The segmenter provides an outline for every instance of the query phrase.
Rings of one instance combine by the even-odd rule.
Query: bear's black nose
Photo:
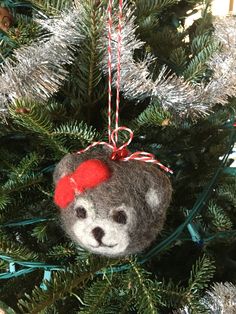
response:
[[[103,242],[101,241],[103,237],[105,234],[105,233],[102,228],[99,227],[95,227],[92,231],[92,233],[95,239],[100,243]]]

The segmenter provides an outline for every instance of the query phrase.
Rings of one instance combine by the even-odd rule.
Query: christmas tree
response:
[[[236,21],[234,17],[212,17],[210,0],[137,0],[124,2],[121,15],[121,1],[97,1],[47,0],[18,1],[0,0],[0,76],[0,170],[0,313],[211,313],[235,313],[236,252],[235,243],[236,228],[235,207],[235,172],[229,157],[235,142],[236,48]],[[58,209],[53,202],[54,186],[52,177],[55,166],[66,153],[79,151],[98,141],[108,142],[108,117],[112,123],[116,120],[115,114],[117,77],[120,91],[119,125],[129,127],[135,134],[128,148],[133,153],[140,151],[155,155],[156,159],[174,171],[167,174],[172,184],[173,193],[163,230],[149,248],[137,254],[116,258],[110,258],[93,254],[74,243],[63,231]],[[120,146],[130,140],[127,133],[119,132]],[[108,93],[111,97],[112,113],[108,113]],[[189,18],[196,16],[194,20],[188,25]],[[109,60],[108,47],[113,53]]]

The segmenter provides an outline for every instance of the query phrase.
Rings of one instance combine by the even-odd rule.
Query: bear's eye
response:
[[[75,211],[76,211],[76,216],[80,219],[85,219],[87,217],[87,213],[84,207],[80,206],[78,207],[77,207]]]
[[[118,211],[114,213],[112,217],[114,221],[120,224],[126,224],[127,220],[127,217],[124,211],[120,210],[122,211]]]

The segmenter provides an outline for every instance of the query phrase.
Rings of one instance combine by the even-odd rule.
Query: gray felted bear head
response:
[[[165,221],[166,211],[170,203],[172,190],[168,177],[154,165],[137,160],[123,161],[114,161],[109,158],[110,154],[105,150],[96,150],[81,154],[68,154],[57,165],[54,172],[54,180],[56,187],[54,200],[59,207],[64,228],[67,233],[77,244],[94,253],[112,257],[124,256],[142,251],[150,245],[162,229]]]

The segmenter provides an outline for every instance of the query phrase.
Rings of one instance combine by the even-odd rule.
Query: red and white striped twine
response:
[[[121,51],[122,35],[121,37],[122,31],[122,14],[123,0],[120,0],[119,3],[119,12],[118,17],[119,21],[118,26],[117,49],[117,71],[116,90],[116,105],[115,128],[117,129],[119,126],[119,114],[120,94],[120,89],[121,73],[120,68],[121,70]],[[118,141],[118,131],[116,134],[116,141]]]
[[[122,32],[122,16],[123,0],[119,0],[118,26],[117,37],[117,69],[116,92],[116,105],[115,124],[115,128],[112,132],[112,123],[111,119],[112,109],[112,43],[112,8],[113,0],[109,0],[108,5],[108,135],[109,143],[100,141],[93,143],[86,148],[77,152],[77,154],[82,154],[94,147],[100,145],[106,146],[112,150],[111,159],[124,161],[135,160],[156,164],[157,165],[166,172],[173,173],[173,171],[156,160],[153,154],[141,151],[138,151],[130,155],[126,147],[130,144],[132,140],[134,135],[132,130],[124,126],[119,126],[119,111],[120,99],[121,63],[121,54]],[[117,147],[118,137],[118,131],[127,131],[129,134],[129,140],[119,147]]]
[[[114,0],[109,0],[108,7],[108,134],[109,144],[111,141],[111,131],[112,133],[111,123],[112,103],[112,43],[111,45],[112,37],[112,1]]]
[[[77,154],[81,154],[86,152],[92,148],[96,146],[101,145],[105,146],[111,149],[112,151],[112,155],[110,156],[115,156],[115,158],[111,157],[111,159],[116,160],[123,161],[136,160],[155,164],[159,166],[160,168],[169,173],[173,174],[173,171],[169,168],[163,165],[160,161],[156,160],[154,155],[153,154],[142,151],[138,151],[128,156],[126,155],[130,153],[126,150],[126,148],[132,141],[134,135],[132,130],[126,127],[122,126],[115,129],[113,130],[111,134],[111,142],[112,144],[106,142],[98,141],[100,142],[95,142],[90,145],[86,148],[77,152]],[[125,131],[129,132],[130,138],[129,136],[129,140],[119,147],[117,147],[117,143],[115,139],[116,138],[119,131]]]

